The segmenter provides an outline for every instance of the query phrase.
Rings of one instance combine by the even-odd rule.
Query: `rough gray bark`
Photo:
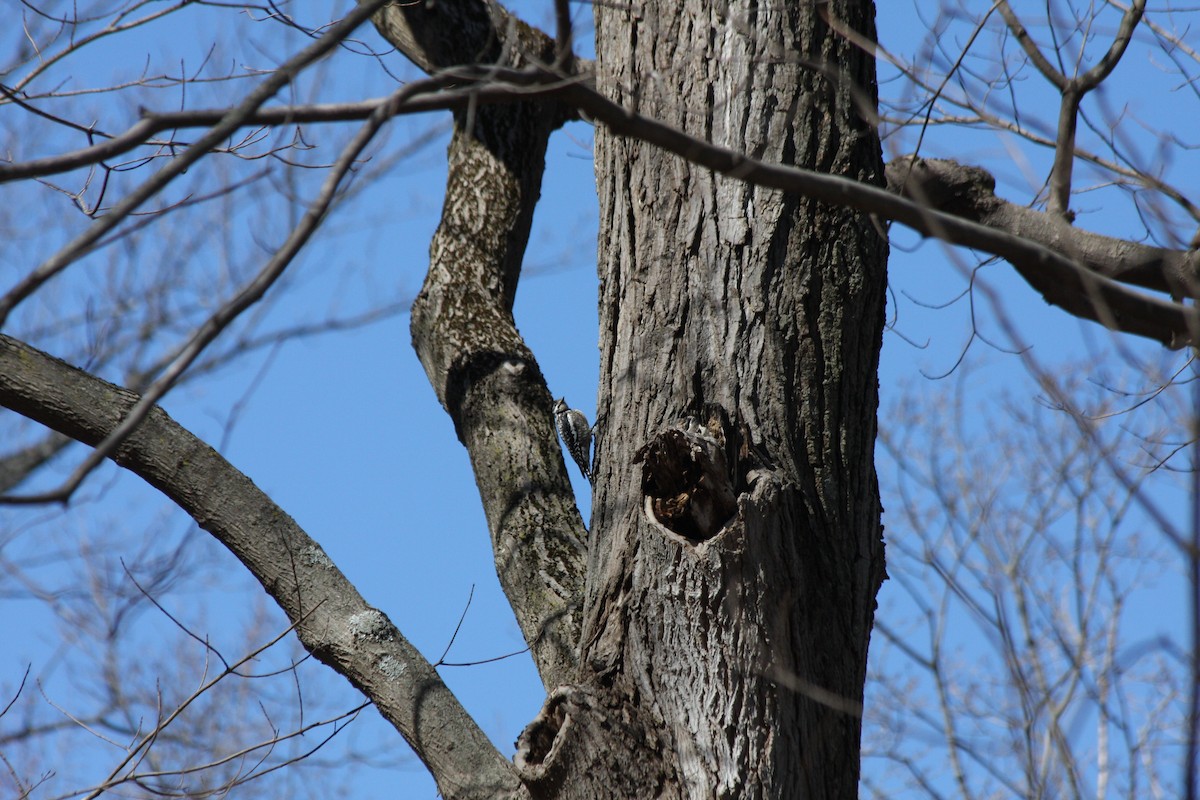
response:
[[[564,112],[551,103],[518,103],[504,106],[483,106],[457,112],[448,157],[449,172],[442,217],[430,247],[430,269],[413,309],[411,327],[414,346],[438,396],[469,453],[489,525],[498,575],[547,689],[571,681],[577,665],[585,531],[558,450],[550,420],[551,397],[536,362],[518,332],[511,311],[544,168],[544,156],[549,134],[565,120]],[[518,68],[531,60],[552,61],[554,42],[492,4],[467,2],[443,4],[394,4],[374,18],[380,32],[427,72],[473,62]]]
[[[535,655],[548,686],[562,682],[518,743],[517,770],[534,797],[847,797],[856,794],[861,698],[874,596],[883,575],[878,493],[872,463],[886,244],[866,217],[720,178],[648,146],[599,133],[597,171],[602,203],[602,352],[600,470],[589,559],[583,656],[578,675],[546,670],[546,655]],[[431,250],[431,272],[413,313],[414,344],[472,459],[491,525],[501,576],[520,620],[550,549],[518,542],[558,524],[536,501],[558,510],[566,476],[548,472],[538,442],[553,443],[540,375],[511,322],[511,300],[536,184],[522,166],[541,156],[532,136],[507,134],[482,115],[456,132],[444,217]],[[873,63],[822,27],[810,6],[789,16],[726,17],[706,11],[601,11],[599,89],[628,107],[755,157],[880,183],[883,169],[872,124],[855,112],[855,91],[874,92]],[[415,58],[428,71],[464,54],[427,35]],[[856,4],[838,14],[871,36],[872,9]],[[395,18],[379,28],[399,47],[418,38],[397,29]],[[839,63],[842,73],[812,67]]]
[[[1081,268],[1075,272],[1053,269],[1040,258],[1003,253],[1020,275],[1049,302],[1078,317],[1099,322],[1110,328],[1157,339],[1173,349],[1200,340],[1200,321],[1181,303],[1168,304],[1143,295],[1112,289],[1102,281],[1107,280],[1169,294],[1175,300],[1200,297],[1200,249],[1172,250],[1106,236],[1075,228],[1059,215],[1044,213],[1003,200],[995,195],[995,179],[983,169],[941,159],[924,159],[910,156],[890,161],[886,169],[889,190],[914,199],[925,208],[975,222],[1023,241],[1036,243],[1071,260]]]
[[[866,216],[715,176],[653,147],[597,131],[596,156],[600,200],[601,372],[597,487],[591,535],[579,686],[555,698],[523,737],[517,763],[524,777],[542,779],[535,796],[608,797],[636,772],[642,797],[854,797],[857,790],[861,699],[875,595],[883,576],[880,510],[873,460],[877,398],[876,370],[883,322],[886,241]],[[597,6],[597,89],[628,107],[695,135],[761,158],[880,183],[884,172],[873,125],[856,112],[854,92],[875,93],[872,60],[821,25],[813,4],[738,10],[690,1],[682,6]],[[736,494],[736,513],[720,527],[670,529],[657,514],[694,500],[722,495],[702,479],[715,452],[727,453],[728,482]],[[866,36],[874,38],[872,4],[841,1],[833,11]],[[555,780],[558,764],[574,765]],[[692,474],[696,487],[678,491]]]

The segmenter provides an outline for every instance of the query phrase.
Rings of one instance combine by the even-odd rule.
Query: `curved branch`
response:
[[[406,739],[433,774],[442,796],[467,800],[525,796],[509,764],[493,746],[429,664],[382,612],[370,606],[314,540],[245,476],[157,407],[114,452],[113,460],[155,486],[228,548],[263,586],[295,625],[303,646],[365,694]],[[0,404],[90,446],[104,439],[137,402],[137,396],[75,368],[10,337],[0,334]]]
[[[1046,300],[1076,316],[1098,322],[1112,329],[1150,338],[1174,348],[1200,343],[1200,316],[1193,308],[1135,292],[1111,277],[1094,272],[1075,260],[1074,236],[1061,238],[1055,247],[938,210],[936,204],[916,202],[895,193],[841,177],[778,164],[766,163],[712,144],[657,121],[629,111],[585,85],[565,85],[557,94],[618,134],[640,139],[721,173],[767,187],[798,193],[830,204],[845,206],[900,223],[922,234],[994,254],[1010,262]],[[1172,260],[1183,274],[1171,274],[1164,265],[1144,266],[1133,271],[1143,276],[1160,268],[1162,285],[1172,286],[1172,292],[1197,294],[1197,256],[1189,251]]]
[[[414,347],[434,389],[469,454],[487,519],[498,575],[547,690],[573,681],[577,669],[586,536],[551,423],[551,395],[534,357],[518,331],[511,312],[534,211],[539,196],[549,135],[570,115],[560,103],[523,102],[503,106],[472,103],[455,114],[455,129],[449,149],[447,186],[441,221],[431,243],[429,273],[412,309],[411,330]],[[496,2],[390,4],[373,19],[383,36],[427,72],[451,71],[484,86],[511,79],[514,85],[561,84],[565,78],[559,69],[512,69],[531,65],[553,65],[565,52],[550,37],[511,16]],[[482,66],[452,69],[471,62]]]
[[[1039,245],[1064,256],[1078,268],[1093,276],[1169,294],[1175,298],[1200,296],[1200,250],[1181,251],[1149,246],[1074,228],[1049,215],[1004,200],[994,195],[995,181],[986,171],[947,160],[909,157],[893,159],[886,168],[890,190],[912,197],[929,208],[982,224],[988,228]],[[1078,298],[1071,298],[1068,293],[1080,289],[1076,281],[1069,285],[1047,288],[1060,297],[1051,301],[1077,314]],[[1031,260],[1012,261],[1014,267],[1034,286],[1043,281],[1037,276],[1038,264]],[[1113,294],[1111,313],[1120,316],[1126,305],[1121,294]],[[1180,304],[1157,301],[1177,311],[1184,310]],[[1128,309],[1136,314],[1133,304]]]
[[[1132,37],[1134,30],[1141,20],[1146,6],[1146,0],[1135,0],[1124,13],[1116,35],[1109,49],[1100,61],[1075,80],[1077,88],[1083,93],[1096,88],[1113,70],[1120,61]]]
[[[1093,273],[1126,284],[1181,297],[1200,298],[1200,252],[1155,247],[1066,226],[1035,210],[1005,200],[995,195],[995,179],[983,169],[943,159],[928,159],[906,156],[892,160],[887,167],[889,186],[893,191],[910,194],[933,209],[977,222],[988,227],[1028,239],[1068,256]]]
[[[450,145],[448,178],[442,218],[430,246],[430,270],[412,309],[411,334],[417,355],[469,454],[487,519],[498,575],[547,689],[572,681],[577,664],[580,623],[578,605],[583,591],[585,530],[580,519],[551,422],[551,395],[534,357],[517,330],[511,309],[542,177],[545,148],[551,128],[544,110],[531,103],[515,106],[478,108],[473,115],[473,130],[464,130],[462,113]]]
[[[504,103],[528,99],[528,92],[516,85],[489,86],[485,83],[450,89],[446,88],[447,81],[454,78],[454,72],[450,71],[404,85],[404,99],[398,100],[396,95],[355,102],[279,106],[259,110],[242,118],[239,127],[260,127],[364,120],[384,107],[394,116],[464,108],[470,103]],[[142,146],[173,147],[191,147],[190,143],[173,141],[157,141],[152,138],[163,131],[216,125],[230,113],[230,108],[212,108],[147,114],[124,131],[96,144],[67,153],[0,165],[0,183],[29,178],[47,176],[94,165]],[[545,87],[538,86],[535,91],[545,92]]]

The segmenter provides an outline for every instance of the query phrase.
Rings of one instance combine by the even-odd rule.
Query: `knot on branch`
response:
[[[646,509],[653,519],[671,531],[695,542],[711,539],[736,512],[736,488],[727,449],[726,424],[722,415],[713,414],[705,425],[690,416],[684,423],[661,432],[635,454],[634,463],[642,464],[642,488],[646,501]]]
[[[995,201],[995,178],[984,169],[944,159],[926,159],[913,155],[893,159],[885,168],[888,190],[933,208],[973,219],[984,204]]]
[[[564,732],[572,717],[574,691],[572,687],[562,686],[555,689],[548,697],[538,715],[526,726],[517,739],[514,763],[519,775],[534,796],[554,796],[569,773],[570,760],[562,743],[568,739],[570,731]]]
[[[583,686],[559,686],[550,693],[542,709],[517,738],[514,764],[517,774],[533,798],[590,798],[600,796],[639,797],[647,787],[663,787],[665,772],[662,762],[663,747],[652,727],[645,723],[643,714],[619,693],[603,694]]]

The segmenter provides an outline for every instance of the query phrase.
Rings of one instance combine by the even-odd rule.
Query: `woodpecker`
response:
[[[569,408],[565,402],[565,398],[561,398],[556,401],[554,408],[555,424],[559,438],[585,478],[591,481],[593,476],[590,467],[590,458],[593,432],[584,414],[576,409]]]

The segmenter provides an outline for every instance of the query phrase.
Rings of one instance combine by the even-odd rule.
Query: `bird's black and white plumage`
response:
[[[568,407],[563,397],[556,401],[554,408],[555,425],[560,439],[568,452],[579,468],[583,476],[590,481],[592,477],[590,466],[590,458],[593,433],[585,415],[580,411]]]

